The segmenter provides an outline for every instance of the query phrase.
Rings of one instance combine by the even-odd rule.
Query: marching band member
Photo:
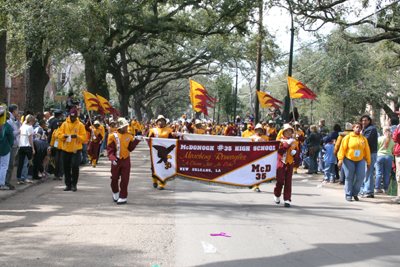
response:
[[[284,187],[284,196],[285,207],[290,207],[291,203],[291,190],[292,184],[293,166],[294,156],[299,153],[298,149],[298,142],[293,138],[292,138],[294,130],[289,124],[285,124],[283,130],[283,136],[278,139],[281,141],[288,140],[285,142],[281,142],[278,149],[277,175],[276,177],[277,181],[274,190],[274,200],[276,204],[280,204],[280,198],[282,190],[282,187]]]
[[[166,126],[166,120],[164,116],[163,115],[159,115],[156,121],[157,125],[157,127],[150,129],[149,133],[149,137],[162,138],[174,138],[173,133],[172,135],[173,130],[171,128],[167,127]],[[152,178],[153,182],[153,187],[156,188],[158,187],[158,179],[154,178]],[[164,183],[160,181],[159,186],[160,184],[159,190],[164,190],[165,188],[166,183]]]
[[[56,148],[55,164],[55,168],[54,172],[55,178],[54,176],[53,180],[60,180],[64,179],[62,178],[64,174],[63,157],[62,157],[64,146],[64,142],[60,139],[58,135],[60,127],[60,126],[64,121],[65,120],[61,120],[57,122],[57,126],[58,128],[54,130],[51,138],[50,143],[51,146]],[[86,140],[82,141],[85,142]]]
[[[63,161],[64,165],[65,185],[64,191],[77,191],[77,185],[79,174],[80,153],[76,153],[82,149],[82,142],[86,139],[86,135],[85,126],[77,119],[78,113],[76,107],[72,107],[69,113],[69,116],[66,120],[61,126],[58,133],[58,137],[64,143],[63,150]]]
[[[301,146],[305,139],[303,131],[299,128],[300,124],[300,123],[296,121],[292,124],[294,125],[294,130],[292,136],[292,138],[296,140],[298,145],[298,150],[301,151]],[[297,172],[300,162],[300,153],[297,153],[295,157],[294,158],[294,173],[297,174]],[[283,137],[283,133],[284,129],[283,129],[279,131],[276,141]]]
[[[266,132],[266,134],[269,138],[269,140],[275,140],[275,139],[277,136],[277,130],[274,126],[274,124],[273,120],[269,120],[268,124],[265,128]]]
[[[229,126],[227,127],[225,132],[225,136],[236,136],[238,135],[238,131],[236,125],[235,126],[234,122],[230,122]]]
[[[89,159],[91,160],[92,167],[95,168],[96,166],[96,162],[98,158],[101,141],[102,141],[104,136],[102,135],[103,133],[102,129],[100,127],[100,123],[97,119],[92,126],[89,126],[89,122],[86,123],[85,126],[86,131],[91,133],[91,135],[88,150]]]
[[[108,157],[112,163],[111,166],[111,187],[113,195],[113,199],[118,205],[122,204],[126,204],[128,194],[128,190],[129,179],[131,167],[130,156],[130,152],[133,151],[141,139],[143,137],[133,137],[131,134],[127,133],[128,123],[124,118],[119,118],[117,122],[118,124],[118,128],[117,132],[111,133],[108,139],[107,146],[107,151]],[[120,178],[120,183],[118,183]]]
[[[259,123],[260,124],[257,124],[255,128],[255,132],[254,135],[250,136],[253,138],[252,141],[261,142],[269,141],[269,140],[268,136],[264,135],[264,130],[263,126]],[[259,185],[255,185],[255,186],[251,188],[254,188],[254,191],[259,192],[261,192],[260,188],[259,190]],[[251,127],[253,126],[248,125]]]
[[[250,124],[246,127],[248,128],[242,133],[242,137],[251,137],[251,136],[255,135],[255,133],[252,129],[253,125],[252,127]]]
[[[117,129],[116,124],[114,120],[112,119],[110,119],[109,124],[110,134],[117,132],[118,128]]]
[[[139,128],[140,123],[138,122],[136,117],[134,117],[130,125],[131,125],[131,131],[133,132],[131,132],[133,136],[136,136],[138,131],[139,131],[140,126]]]
[[[193,130],[193,133],[196,134],[205,134],[206,132],[206,131],[203,126],[202,123],[202,121],[198,119],[195,120],[195,124],[196,125],[192,126]]]
[[[298,145],[297,150],[300,152],[301,150],[302,145],[305,140],[304,132],[300,129],[300,123],[297,121],[296,120],[293,124],[294,130],[293,134],[293,138],[298,142]],[[300,153],[297,152],[294,158],[294,173],[297,174],[297,172],[300,162]]]

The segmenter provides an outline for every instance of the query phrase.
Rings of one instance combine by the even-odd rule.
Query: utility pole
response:
[[[292,77],[292,73],[293,55],[294,35],[294,30],[293,13],[291,4],[290,0],[287,0],[287,1],[289,5],[289,9],[291,17],[291,30],[290,28],[291,34],[290,52],[289,57],[289,63],[288,76]],[[288,120],[290,111],[290,98],[289,89],[287,86],[287,95],[285,98],[284,104],[284,108],[286,119],[287,120]]]
[[[235,92],[234,109],[234,116],[233,120],[235,124],[236,122],[236,116],[237,102],[237,98],[238,82],[238,67],[236,58],[233,60],[235,60],[236,66],[236,83]]]
[[[261,70],[262,49],[262,30],[263,4],[263,0],[260,0],[259,13],[259,25],[258,40],[257,61],[256,85],[256,91],[260,91]],[[255,99],[255,123],[256,125],[259,121],[259,102],[257,93],[256,92]]]

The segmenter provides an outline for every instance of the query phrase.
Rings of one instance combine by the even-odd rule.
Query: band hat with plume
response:
[[[283,128],[283,132],[289,129],[293,131],[294,130],[292,126],[289,124],[284,124]]]
[[[262,125],[263,124],[258,123],[255,128],[255,130],[258,129],[262,129],[263,130],[264,129]]]
[[[119,129],[126,127],[124,126],[129,126],[129,125],[125,118],[119,118],[117,122],[118,128]]]
[[[158,121],[162,119],[166,122],[167,122],[166,118],[162,115],[159,115],[157,118],[156,123],[158,123]]]

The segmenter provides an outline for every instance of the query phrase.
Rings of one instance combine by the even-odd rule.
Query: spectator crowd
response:
[[[307,174],[311,175],[319,173],[324,173],[323,183],[338,183],[344,186],[345,199],[349,201],[359,201],[359,197],[374,198],[376,194],[388,194],[391,178],[396,176],[398,184],[400,177],[400,131],[397,118],[391,118],[389,126],[384,127],[379,133],[370,116],[364,115],[357,122],[344,124],[344,132],[340,124],[335,124],[331,130],[325,124],[325,119],[318,120],[318,125],[303,125],[295,108],[287,117],[277,109],[267,114],[264,121],[255,122],[254,114],[249,114],[243,119],[238,116],[234,121],[219,123],[212,120],[186,119],[186,114],[176,120],[170,121],[164,118],[165,124],[176,138],[182,133],[251,137],[258,137],[256,141],[282,140],[285,130],[289,128],[298,153],[293,152],[293,170],[295,174],[300,166],[308,169]],[[0,137],[0,190],[14,190],[16,186],[34,182],[33,180],[47,179],[51,175],[53,180],[65,180],[65,191],[76,191],[79,175],[79,165],[90,163],[94,169],[107,147],[108,136],[117,132],[118,126],[115,118],[98,116],[91,119],[83,114],[78,101],[74,100],[72,92],[68,98],[65,111],[59,110],[34,113],[28,110],[21,114],[17,105],[10,105],[6,114],[6,122],[2,125]],[[128,125],[127,134],[149,136],[152,130],[158,127],[158,120],[138,121],[136,117],[131,120],[125,118]],[[14,175],[17,181],[11,181]],[[260,191],[258,185],[255,190]]]

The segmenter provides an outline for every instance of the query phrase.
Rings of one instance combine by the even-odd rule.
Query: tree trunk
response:
[[[49,58],[48,56],[40,57],[28,51],[27,54],[27,60],[29,63],[26,73],[26,110],[32,110],[34,113],[39,112],[43,112],[44,96],[44,92],[47,85],[49,81],[49,76],[47,73],[48,60]]]
[[[137,97],[135,97],[133,101],[134,101],[134,105],[135,115],[137,119],[137,121],[141,121],[143,118],[141,110],[142,110],[141,107],[140,103],[141,99],[141,97],[139,96]]]
[[[383,108],[385,112],[388,116],[390,118],[397,117],[397,115],[386,103],[385,105],[384,103]]]
[[[6,50],[7,32],[5,31],[0,37],[0,101],[6,103],[7,103],[6,94],[5,83],[6,57]]]
[[[85,55],[87,56],[84,56],[85,62],[85,75],[86,81],[87,91],[93,94],[98,94],[102,96],[108,100],[110,99],[110,97],[106,80],[106,74],[107,74],[105,70],[98,65],[101,63],[95,62],[89,55]]]
[[[120,107],[120,111],[121,115],[125,117],[125,116],[129,116],[128,112],[129,100],[129,95],[122,94],[120,93],[118,98],[119,98]]]
[[[150,105],[146,107],[146,111],[148,120],[152,119],[156,119],[154,115]]]

